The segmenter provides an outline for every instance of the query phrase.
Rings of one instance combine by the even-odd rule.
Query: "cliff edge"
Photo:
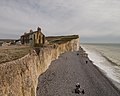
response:
[[[28,54],[21,58],[13,61],[0,64],[0,96],[36,96],[36,90],[38,82],[38,77],[47,70],[51,62],[52,61],[58,58],[59,55],[65,52],[70,51],[75,51],[79,50],[79,35],[78,38],[71,38],[73,39],[67,38],[67,41],[64,37],[64,40],[63,38],[59,40],[57,39],[53,41],[50,41],[53,43],[54,41],[54,45],[49,46],[41,48],[38,49],[40,49],[39,53],[34,50],[33,50]],[[53,38],[52,36],[51,38]],[[48,39],[50,39],[49,37]]]

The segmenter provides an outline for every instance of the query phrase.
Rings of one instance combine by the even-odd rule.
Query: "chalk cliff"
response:
[[[13,61],[0,64],[0,96],[36,96],[36,89],[38,81],[38,77],[47,70],[51,62],[52,61],[58,58],[58,56],[62,53],[69,51],[75,51],[79,50],[79,38],[75,39],[74,39],[65,43],[54,45],[56,46],[50,46],[42,48],[40,50],[39,54],[36,53],[36,51],[32,50],[30,53],[23,57],[19,59]]]

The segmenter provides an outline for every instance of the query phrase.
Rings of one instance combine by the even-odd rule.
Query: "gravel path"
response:
[[[61,55],[57,60],[53,61],[48,70],[43,74],[39,77],[39,81],[37,89],[37,96],[120,96],[120,91],[104,76],[92,63],[87,57],[83,56],[85,54],[82,49],[81,51],[73,52],[68,52]],[[79,82],[81,86],[81,88],[85,90],[85,94],[81,94],[77,95],[78,94],[73,93],[74,88],[75,90],[75,85],[78,81]],[[86,61],[88,61],[87,65],[86,62]]]

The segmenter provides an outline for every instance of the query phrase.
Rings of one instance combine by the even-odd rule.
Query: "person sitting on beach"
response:
[[[80,84],[78,83],[76,84],[75,93],[80,94]]]
[[[80,89],[80,84],[78,83],[76,84],[75,93],[80,94],[80,93],[84,94],[84,92],[85,94],[84,89]]]

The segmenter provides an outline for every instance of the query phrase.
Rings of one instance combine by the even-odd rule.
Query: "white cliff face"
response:
[[[79,50],[79,37],[78,39],[74,39],[63,44],[58,45],[54,48],[55,47],[50,47],[42,48],[40,51],[39,55],[37,55],[35,51],[34,51],[20,59],[10,62],[5,62],[7,63],[0,64],[0,96],[36,96],[36,89],[38,81],[38,79],[39,75],[40,75],[46,71],[53,60],[57,59],[60,54],[69,51],[75,51]]]

